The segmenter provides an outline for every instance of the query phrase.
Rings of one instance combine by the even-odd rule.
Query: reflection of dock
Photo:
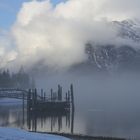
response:
[[[70,110],[67,110],[62,112],[58,111],[60,112],[56,111],[50,111],[52,112],[47,111],[45,112],[39,111],[32,111],[28,112],[27,117],[27,122],[28,128],[30,131],[34,131],[35,132],[40,131],[36,128],[40,127],[37,125],[40,123],[42,128],[43,128],[45,124],[46,126],[49,130],[51,132],[61,132],[62,129],[68,129],[70,133],[73,133],[74,121],[74,112]],[[50,123],[47,123],[48,122]]]

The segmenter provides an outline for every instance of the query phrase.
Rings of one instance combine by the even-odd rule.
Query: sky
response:
[[[8,30],[12,25],[15,21],[16,19],[17,14],[19,11],[21,7],[23,2],[27,2],[32,0],[0,0],[0,29],[4,29]],[[55,5],[61,2],[61,1],[65,1],[63,0],[51,0],[54,5]]]

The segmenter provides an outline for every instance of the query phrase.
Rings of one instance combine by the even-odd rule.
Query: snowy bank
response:
[[[8,128],[0,127],[0,140],[71,140],[69,139],[64,137],[58,136],[47,134],[43,134],[28,132],[27,131],[13,128]]]

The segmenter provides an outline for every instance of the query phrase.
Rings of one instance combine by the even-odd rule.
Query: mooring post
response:
[[[73,134],[74,130],[74,110],[72,110],[71,115],[71,134]]]
[[[68,102],[70,102],[70,91],[68,89]]]
[[[31,89],[29,89],[27,96],[27,111],[30,111],[31,103]]]
[[[62,102],[62,87],[60,85],[60,99]]]
[[[46,93],[44,91],[44,102],[46,98]]]
[[[71,94],[71,98],[72,108],[73,112],[75,108],[74,105],[74,97],[73,88],[73,84],[71,84],[70,88]]]
[[[67,96],[68,96],[66,91],[66,98],[65,96],[66,100],[67,103],[68,100]]]
[[[32,92],[30,88],[27,95],[27,122],[29,130],[30,130],[31,126],[31,115],[30,117],[31,111],[30,113],[31,109],[31,94]]]
[[[55,92],[53,92],[52,96],[52,100],[55,101]]]
[[[37,89],[35,89],[34,96],[34,107],[36,110],[37,105],[36,107],[37,101]]]
[[[41,89],[41,99],[43,102],[43,89]]]
[[[58,85],[58,100],[61,100],[60,97],[61,99],[60,95],[61,97],[60,93],[61,95],[60,91],[61,93],[60,89],[60,85]]]
[[[31,94],[32,98],[31,97],[32,101],[32,108],[34,111],[35,107],[35,98],[36,94],[35,96],[36,92],[36,89],[34,89]]]
[[[31,101],[32,109],[34,109],[34,98],[35,88],[31,93]]]
[[[55,98],[57,93],[55,92],[53,92],[53,101],[55,101]]]
[[[23,109],[24,109],[24,92],[23,94]],[[23,111],[24,111],[24,110],[23,110]]]
[[[23,125],[24,123],[24,92],[23,94]]]
[[[52,102],[53,94],[53,89],[51,89],[51,100]]]

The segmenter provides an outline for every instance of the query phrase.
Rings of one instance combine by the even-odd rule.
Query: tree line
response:
[[[32,78],[26,73],[25,72],[23,68],[19,68],[21,69],[16,73],[11,73],[8,69],[6,70],[1,70],[0,73],[0,88],[20,88],[24,89],[31,88],[33,85],[34,87],[35,82],[34,82],[33,78]]]

